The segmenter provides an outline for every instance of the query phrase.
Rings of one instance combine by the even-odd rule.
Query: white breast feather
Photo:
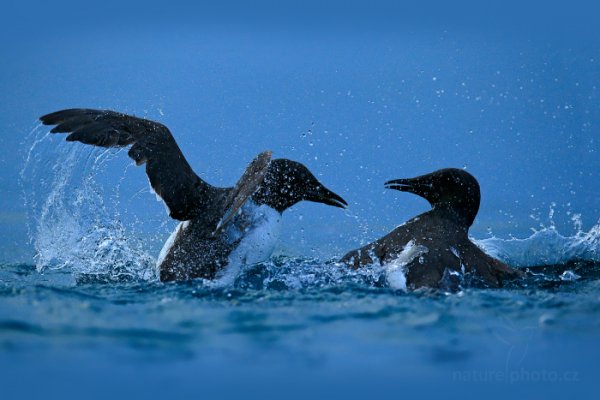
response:
[[[410,240],[406,245],[396,259],[386,265],[385,266],[386,279],[390,287],[394,289],[407,290],[406,279],[406,266],[416,258],[419,257],[428,252],[427,247],[420,245],[415,245],[414,241]]]
[[[268,259],[271,255],[281,234],[281,214],[266,205],[257,206],[253,201],[249,201],[242,207],[240,217],[235,217],[223,231],[232,242],[241,238],[240,244],[229,254],[227,267],[218,274],[212,285],[217,286],[226,286],[232,284],[239,272],[241,266],[259,263]],[[164,260],[173,245],[177,235],[188,227],[190,221],[184,221],[178,225],[164,245],[160,253],[156,264],[157,268]]]
[[[180,231],[184,231],[189,225],[189,221],[184,221],[179,223],[175,229],[171,234],[163,246],[160,252],[156,263],[156,267],[158,275],[156,276],[160,276],[160,272],[159,267],[163,262],[172,247],[177,236]]]
[[[258,206],[254,202],[250,201],[244,206],[243,212],[250,216],[248,227],[242,230],[237,225],[227,229],[233,229],[238,230],[232,236],[236,237],[236,234],[243,236],[239,244],[231,253],[228,258],[228,266],[219,274],[215,283],[220,286],[231,285],[237,276],[242,265],[249,265],[259,263],[267,260],[272,254],[280,236],[281,230],[281,214],[272,208],[265,205]]]

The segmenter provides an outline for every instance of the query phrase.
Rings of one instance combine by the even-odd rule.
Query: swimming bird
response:
[[[282,212],[299,202],[305,200],[342,208],[348,205],[345,200],[322,185],[303,164],[287,159],[271,159],[271,152],[263,152],[254,159],[234,187],[221,188],[210,185],[199,177],[188,163],[168,128],[160,123],[109,110],[81,109],[69,109],[43,115],[40,119],[44,125],[55,125],[51,133],[68,133],[66,140],[107,148],[130,146],[128,154],[138,166],[145,164],[151,188],[166,204],[171,218],[181,221],[164,246],[158,258],[157,267],[161,281],[185,280],[197,278],[232,280],[240,265],[261,262],[271,255],[278,238]]]
[[[388,271],[401,272],[401,274],[391,274],[393,280],[392,285],[408,289],[416,289],[422,287],[456,289],[467,280],[472,284],[480,284],[487,287],[501,287],[504,279],[520,276],[522,272],[512,268],[486,254],[469,239],[468,232],[476,217],[480,204],[480,188],[476,179],[466,171],[460,169],[448,168],[413,178],[392,180],[385,183],[386,188],[412,193],[422,197],[430,203],[432,209],[411,219],[383,237],[359,249],[349,252],[340,260],[355,269],[376,262],[388,267]]]

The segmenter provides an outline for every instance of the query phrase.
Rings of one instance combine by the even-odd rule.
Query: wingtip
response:
[[[98,113],[102,113],[104,111],[99,110],[80,108],[70,108],[68,109],[64,109],[43,115],[38,119],[45,125],[57,125],[67,119],[83,115]]]
[[[46,114],[42,116],[41,115],[38,119],[43,123],[41,124],[48,125],[52,125],[54,124],[50,123],[50,119],[52,114]]]
[[[76,109],[63,109],[65,110],[61,110],[46,114],[39,117],[39,120],[45,125],[56,125],[63,119],[64,115]]]

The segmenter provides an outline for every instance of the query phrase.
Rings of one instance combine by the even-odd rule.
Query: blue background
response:
[[[302,204],[287,214],[282,246],[290,252],[330,257],[375,238],[427,207],[423,199],[382,190],[385,180],[424,173],[442,167],[466,167],[481,183],[484,203],[471,235],[527,236],[532,228],[549,223],[547,215],[555,202],[555,223],[568,234],[571,213],[583,213],[584,228],[593,225],[600,215],[597,188],[599,166],[598,121],[599,37],[590,2],[512,4],[503,2],[446,4],[428,2],[418,5],[393,2],[354,3],[338,2],[259,2],[251,6],[234,2],[69,3],[21,2],[8,1],[3,9],[0,75],[0,139],[3,150],[0,162],[2,255],[5,261],[29,261],[32,254],[24,228],[25,211],[17,178],[29,143],[22,143],[39,115],[67,107],[109,108],[162,121],[170,127],[191,164],[203,178],[214,185],[232,185],[255,154],[269,148],[276,156],[300,160],[351,204],[349,216],[320,205]],[[163,208],[150,198],[135,213],[142,218],[163,218]],[[133,194],[147,186],[141,169],[127,178]]]

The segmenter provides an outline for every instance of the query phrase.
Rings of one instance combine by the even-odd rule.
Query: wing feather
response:
[[[67,109],[42,116],[40,119],[44,125],[56,125],[50,132],[55,133],[68,133],[66,141],[75,141],[90,145],[109,148],[132,146],[128,154],[138,165],[146,164],[146,172],[153,190],[163,199],[169,209],[171,218],[182,220],[190,220],[207,208],[215,206],[215,197],[220,195],[220,191],[199,178],[188,163],[168,128],[160,123],[108,110],[82,109]]]

